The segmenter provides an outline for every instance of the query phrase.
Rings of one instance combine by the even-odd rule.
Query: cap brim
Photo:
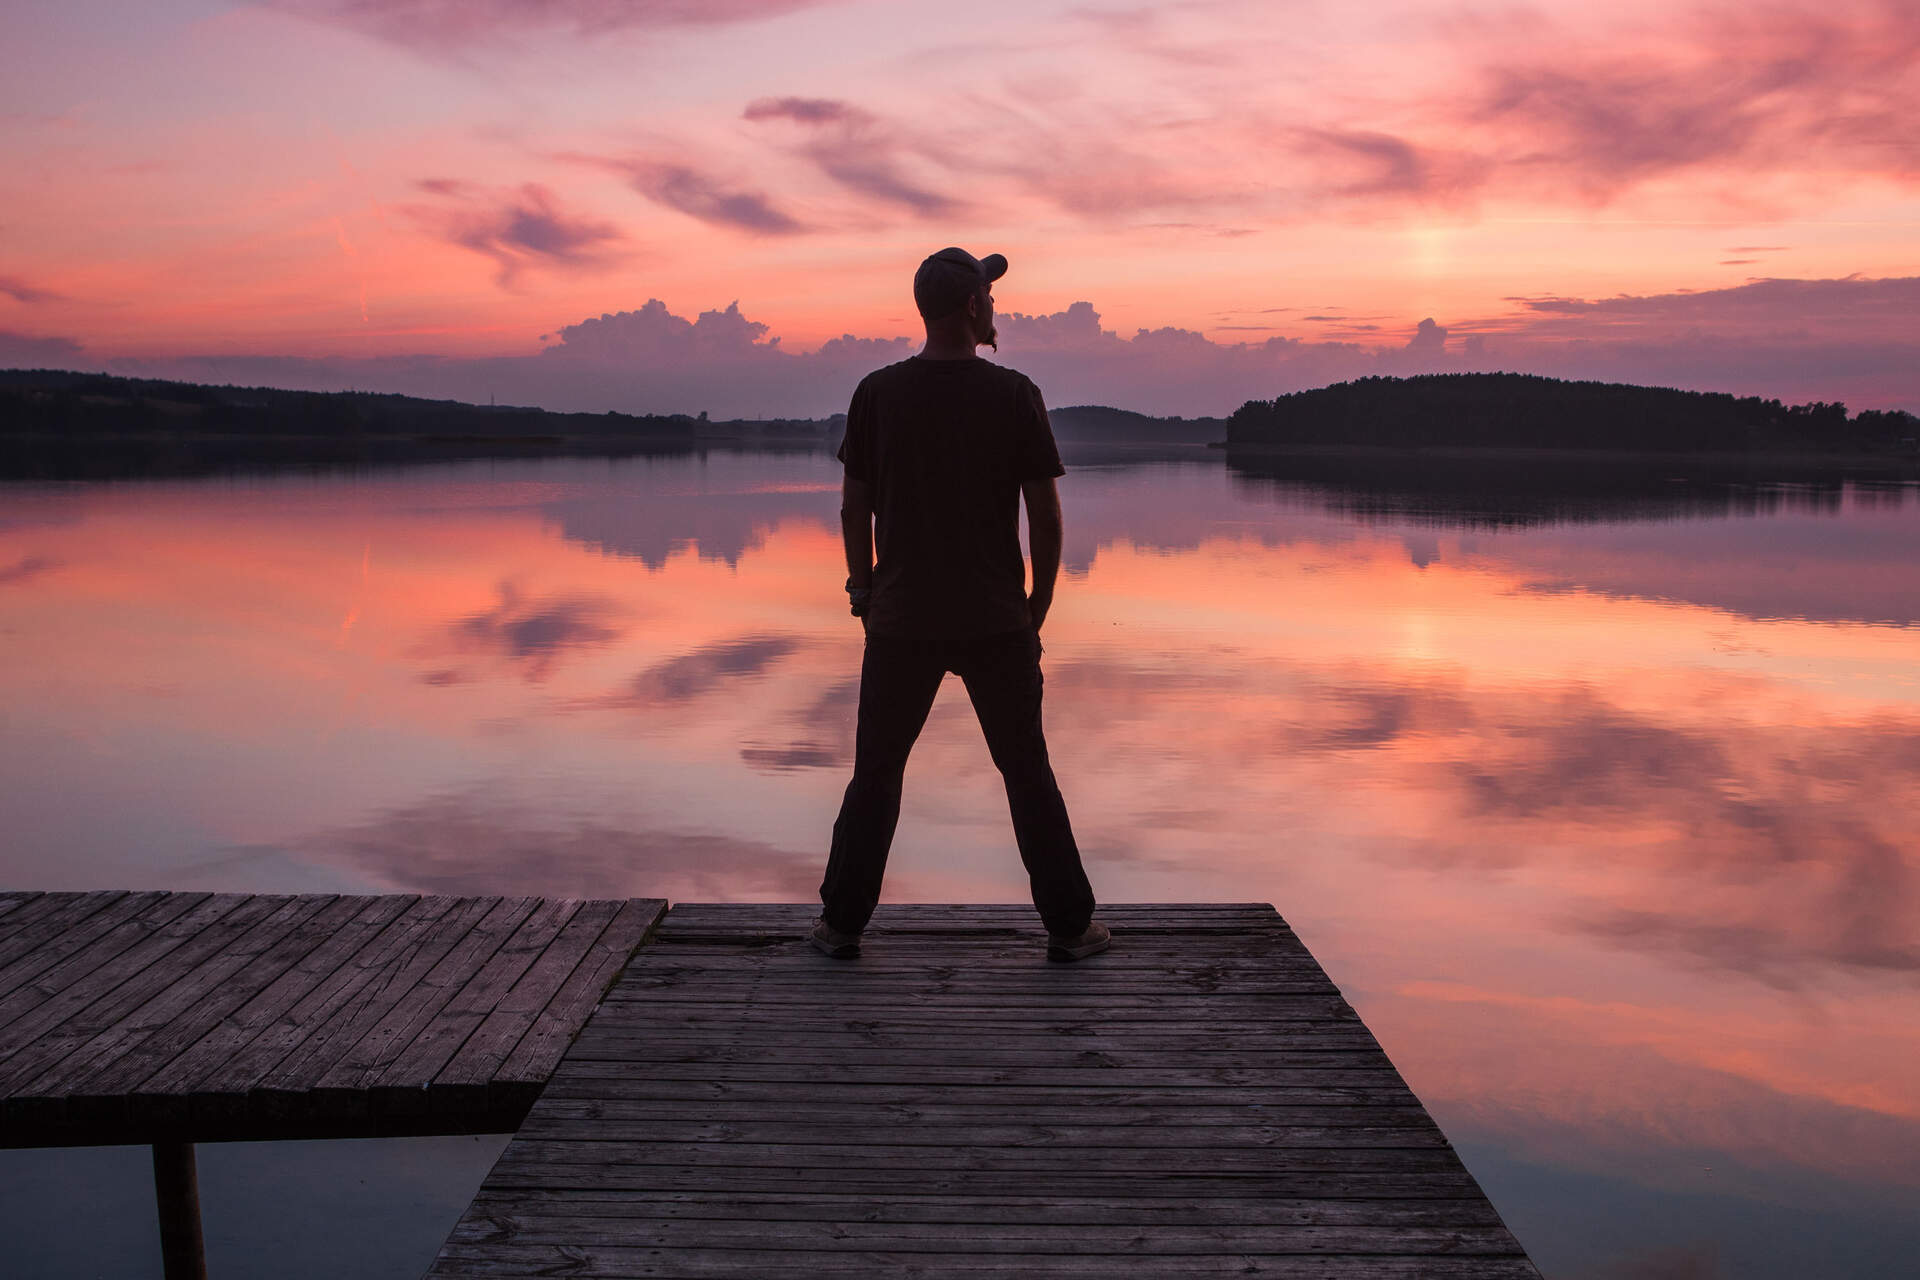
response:
[[[979,260],[982,272],[988,282],[996,281],[1008,271],[1008,261],[1003,254],[993,253]]]

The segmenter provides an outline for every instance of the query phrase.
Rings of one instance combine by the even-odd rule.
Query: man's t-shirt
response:
[[[867,623],[870,633],[956,640],[1029,627],[1025,565],[1019,541],[1019,504],[1023,482],[1065,474],[1040,392],[1025,375],[982,359],[930,360],[912,357],[865,377],[853,395],[839,456],[849,474],[873,487],[877,554]]]

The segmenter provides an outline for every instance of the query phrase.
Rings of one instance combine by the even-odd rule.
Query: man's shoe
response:
[[[860,953],[860,933],[842,933],[830,927],[823,918],[817,918],[809,935],[809,942],[816,949],[830,957],[838,959],[856,958]]]
[[[1072,961],[1082,959],[1108,949],[1111,944],[1111,933],[1107,926],[1093,921],[1084,932],[1076,936],[1050,935],[1047,948],[1047,959],[1055,961]]]

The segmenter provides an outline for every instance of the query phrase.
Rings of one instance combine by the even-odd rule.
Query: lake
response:
[[[1920,1246],[1920,489],[1910,480],[1826,476],[1789,483],[1683,464],[1223,457],[1217,450],[1068,448],[1065,570],[1045,636],[1049,744],[1093,883],[1105,900],[1272,901],[1341,986],[1549,1277],[1861,1277],[1903,1274]],[[687,900],[813,900],[850,761],[861,633],[846,611],[837,520],[839,467],[824,450],[453,463],[347,472],[0,486],[0,887],[635,895]],[[251,1274],[268,1248],[291,1250],[288,1275],[414,1276],[425,1265],[502,1143],[501,1139],[202,1147],[203,1202],[214,1274]],[[887,901],[1023,901],[1026,892],[1002,792],[961,687],[950,677],[912,759]],[[146,1150],[0,1152],[0,1224],[19,1274],[159,1275]]]

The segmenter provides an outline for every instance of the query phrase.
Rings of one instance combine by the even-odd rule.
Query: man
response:
[[[839,457],[845,466],[842,513],[851,609],[866,629],[853,772],[833,834],[812,944],[833,957],[852,958],[875,907],[899,813],[904,766],[948,670],[964,681],[995,764],[1004,777],[1017,843],[1048,938],[1048,958],[1074,961],[1107,949],[1111,933],[1092,919],[1094,900],[1047,755],[1041,720],[1040,631],[1052,602],[1062,543],[1061,512],[1055,479],[1064,473],[1039,391],[1025,376],[978,357],[977,346],[996,345],[991,286],[1008,268],[1002,254],[980,260],[955,247],[925,258],[914,277],[914,298],[927,330],[921,353],[868,375],[853,396]],[[1029,595],[1017,524],[1024,494],[1032,543],[1033,585]]]

